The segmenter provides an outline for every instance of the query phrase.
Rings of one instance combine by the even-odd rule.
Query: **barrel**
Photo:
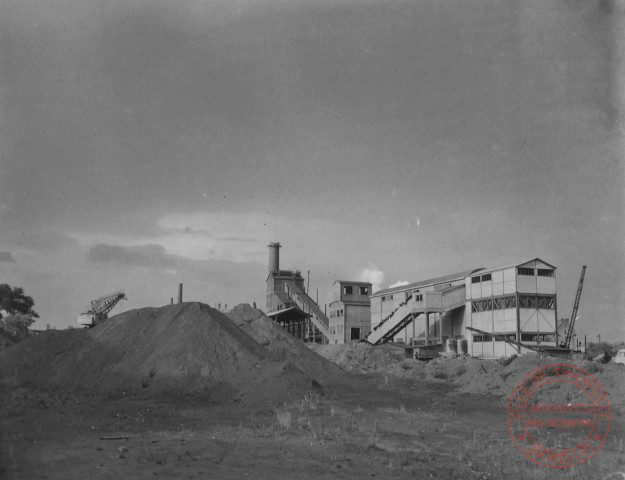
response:
[[[457,340],[453,339],[447,339],[446,344],[446,351],[449,353],[457,353]]]
[[[460,354],[468,354],[468,343],[466,339],[460,339],[462,340],[458,340],[458,349]]]

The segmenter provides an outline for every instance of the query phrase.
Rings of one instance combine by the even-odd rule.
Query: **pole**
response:
[[[309,291],[309,287],[310,275],[310,270],[308,270],[307,273],[307,285],[306,292],[308,295]]]
[[[183,284],[181,283],[179,284],[178,297],[178,303],[182,303],[183,293]]]

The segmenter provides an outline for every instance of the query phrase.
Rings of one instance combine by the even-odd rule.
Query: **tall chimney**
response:
[[[182,303],[183,293],[183,284],[181,283],[179,284],[178,295],[178,302],[179,304]]]
[[[279,270],[279,250],[281,246],[279,242],[273,242],[268,245],[269,249],[269,264],[268,266],[269,274],[273,273],[277,273]]]

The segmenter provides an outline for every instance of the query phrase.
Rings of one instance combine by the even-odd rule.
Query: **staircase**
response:
[[[315,326],[322,334],[325,338],[325,341],[328,342],[330,337],[329,328],[329,318],[323,313],[314,300],[307,295],[294,281],[285,281],[284,285],[289,288],[285,288],[285,292],[291,300],[293,300],[298,307],[300,309],[305,313],[309,314],[311,320]]]
[[[379,323],[363,340],[373,345],[375,345],[391,339],[411,322],[413,318],[412,314],[413,314],[412,296],[409,296],[406,301],[401,303],[398,307]]]

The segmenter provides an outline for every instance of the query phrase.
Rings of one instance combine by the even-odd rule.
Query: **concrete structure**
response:
[[[496,334],[531,345],[554,346],[558,345],[557,320],[557,304],[555,267],[539,259],[535,259],[524,263],[488,269],[479,268],[377,292],[371,296],[371,331],[366,340],[374,344],[391,340],[403,342],[410,345],[443,345],[447,339],[465,339],[468,343],[468,353],[473,356],[488,357],[508,356],[515,353],[526,353],[526,349],[520,349],[492,336]],[[467,326],[485,331],[492,335],[479,335],[467,330]]]
[[[372,293],[372,284],[365,282],[341,281],[336,281],[333,286],[333,300],[329,306],[330,343],[349,343],[356,342],[364,338],[369,332],[371,327],[370,296]]]
[[[325,314],[320,309],[314,300],[310,298],[306,292],[304,280],[300,271],[280,270],[279,259],[279,250],[282,246],[278,243],[272,243],[268,244],[269,252],[269,269],[266,281],[267,286],[266,295],[266,314],[293,335],[305,341],[327,343],[329,338],[329,321]]]

